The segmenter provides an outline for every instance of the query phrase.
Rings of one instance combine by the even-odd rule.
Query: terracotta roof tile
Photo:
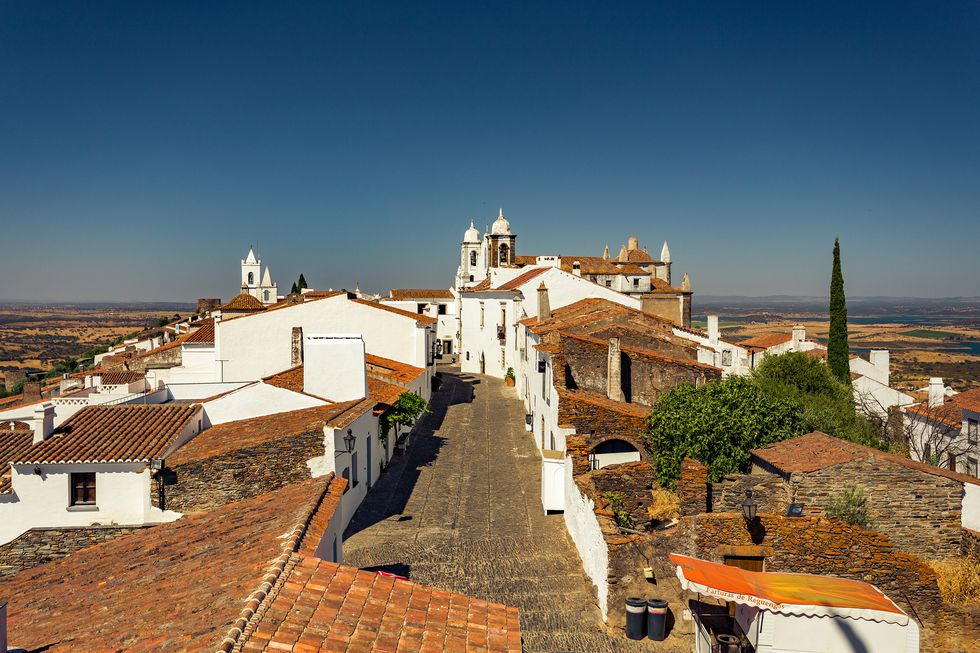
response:
[[[219,311],[263,311],[265,308],[261,301],[250,294],[246,292],[242,292],[223,305],[219,307]]]
[[[507,282],[503,283],[494,289],[507,291],[512,290],[517,290],[520,286],[552,269],[548,267],[544,267],[540,268],[535,268],[521,274]]]
[[[980,485],[980,479],[930,465],[854,443],[817,431],[751,451],[752,456],[783,473],[809,472],[827,468],[862,458],[872,457],[880,461],[886,461],[931,475],[943,477],[965,483]]]
[[[146,461],[163,456],[174,444],[174,440],[181,434],[188,423],[200,410],[198,405],[152,405],[87,406],[54,430],[51,436],[20,455],[13,462],[20,464],[117,462],[129,462]]]
[[[765,349],[788,342],[792,340],[792,334],[786,333],[773,333],[771,334],[761,334],[741,341],[735,344],[744,347],[757,347]]]
[[[213,457],[232,451],[245,449],[276,440],[322,430],[324,426],[356,405],[360,401],[353,401],[320,406],[219,424],[203,431],[192,440],[167,458],[168,465],[172,466]]]
[[[406,301],[417,299],[440,300],[451,300],[455,298],[450,290],[434,289],[390,289],[390,299]]]
[[[213,344],[215,341],[215,327],[213,319],[207,319],[201,323],[200,328],[193,332],[186,338],[184,342],[191,343],[205,344],[209,343]]]
[[[145,380],[145,372],[137,371],[107,371],[101,373],[101,385],[120,385],[132,383],[143,380]]]
[[[396,383],[400,382],[409,383],[425,373],[425,369],[414,366],[390,359],[370,354],[365,354],[365,360],[369,375],[373,373],[385,378]]]
[[[282,590],[278,593],[248,641],[247,651],[406,651],[484,651],[490,653],[517,653],[522,650],[518,609],[365,571],[306,556],[293,568]]]
[[[269,385],[299,393],[304,393],[304,368],[302,364],[282,372],[263,378],[262,381]]]
[[[9,644],[26,649],[60,653],[116,651],[138,653],[218,650],[226,640],[233,642],[241,636],[235,627],[259,620],[252,616],[257,606],[286,587],[284,567],[310,552],[341,500],[345,481],[328,475],[247,500],[231,503],[209,512],[191,515],[80,551],[68,557],[0,579],[0,595],[8,599]]]
[[[11,488],[11,469],[8,463],[25,455],[33,445],[33,430],[29,425],[23,422],[14,422],[14,430],[9,428],[10,422],[5,422],[0,430],[0,493],[8,493]]]

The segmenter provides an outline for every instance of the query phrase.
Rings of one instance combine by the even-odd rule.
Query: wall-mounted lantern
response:
[[[758,510],[758,502],[753,497],[753,490],[749,489],[746,492],[746,499],[741,504],[743,515],[747,523],[753,522],[756,518]]]
[[[356,436],[353,434],[352,429],[347,429],[347,432],[343,439],[346,449],[349,454],[353,452],[356,440]]]

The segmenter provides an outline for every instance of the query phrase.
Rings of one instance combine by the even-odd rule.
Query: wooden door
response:
[[[765,558],[761,556],[725,556],[724,561],[725,565],[735,567],[749,571],[758,572],[764,571],[764,566]],[[735,602],[728,602],[728,610],[730,618],[735,616]]]

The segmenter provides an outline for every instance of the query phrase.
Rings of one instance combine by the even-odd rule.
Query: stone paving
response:
[[[532,441],[524,429],[524,408],[502,381],[485,376],[443,373],[444,382],[406,455],[395,458],[354,516],[345,535],[344,558],[347,563],[366,568],[384,569],[425,584],[519,607],[525,652],[643,651],[660,650],[653,642],[633,642],[601,628],[592,585],[584,573],[576,550],[567,534],[562,515],[544,515],[540,502],[540,462]]]

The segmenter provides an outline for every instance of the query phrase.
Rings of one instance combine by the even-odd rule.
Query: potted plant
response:
[[[504,378],[505,384],[509,387],[515,387],[515,374],[513,368],[509,367],[506,372]]]

